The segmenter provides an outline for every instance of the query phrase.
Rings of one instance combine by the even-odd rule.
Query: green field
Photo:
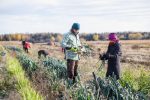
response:
[[[0,49],[0,82],[0,99],[5,100],[5,99],[10,100],[70,100],[104,100],[108,99],[111,100],[115,98],[118,100],[146,100],[150,99],[150,65],[149,61],[150,53],[150,40],[144,41],[121,41],[123,54],[122,60],[121,64],[122,70],[121,80],[117,81],[112,78],[105,79],[105,75],[107,67],[107,64],[101,66],[102,62],[98,58],[98,53],[97,49],[101,48],[102,52],[106,51],[108,42],[101,41],[99,42],[86,42],[86,44],[90,46],[93,50],[92,54],[89,56],[82,55],[79,66],[79,71],[78,82],[76,86],[68,87],[66,75],[66,62],[64,59],[64,55],[61,51],[61,48],[58,46],[52,46],[40,43],[41,44],[32,44],[28,54],[24,53],[21,46],[21,42],[1,42]],[[38,59],[37,51],[41,49],[41,48],[49,51],[49,57],[47,58],[42,57],[41,59]],[[2,52],[6,53],[4,57],[2,54]],[[112,93],[112,96],[109,96],[110,92]],[[93,71],[95,76],[93,78]]]

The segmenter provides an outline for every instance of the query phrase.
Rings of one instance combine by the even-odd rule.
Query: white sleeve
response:
[[[68,43],[69,39],[69,35],[67,34],[65,34],[61,43],[62,48],[71,47],[70,43],[69,45]]]

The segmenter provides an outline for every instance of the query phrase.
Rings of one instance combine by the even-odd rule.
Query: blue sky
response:
[[[70,29],[73,22],[77,22],[81,24],[81,28],[80,32],[106,32],[127,31],[150,31],[150,0],[0,0],[0,33],[19,32],[57,32],[64,33],[66,32]]]

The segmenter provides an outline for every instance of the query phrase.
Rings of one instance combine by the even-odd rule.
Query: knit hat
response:
[[[80,24],[78,23],[73,23],[72,28],[73,29],[79,30],[80,28]]]
[[[110,41],[115,41],[113,42],[118,41],[118,37],[117,37],[116,33],[110,33],[108,37]]]

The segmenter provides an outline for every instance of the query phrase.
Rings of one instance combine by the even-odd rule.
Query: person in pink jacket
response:
[[[30,43],[25,41],[22,41],[23,48],[26,53],[29,53],[28,49],[31,48]]]

